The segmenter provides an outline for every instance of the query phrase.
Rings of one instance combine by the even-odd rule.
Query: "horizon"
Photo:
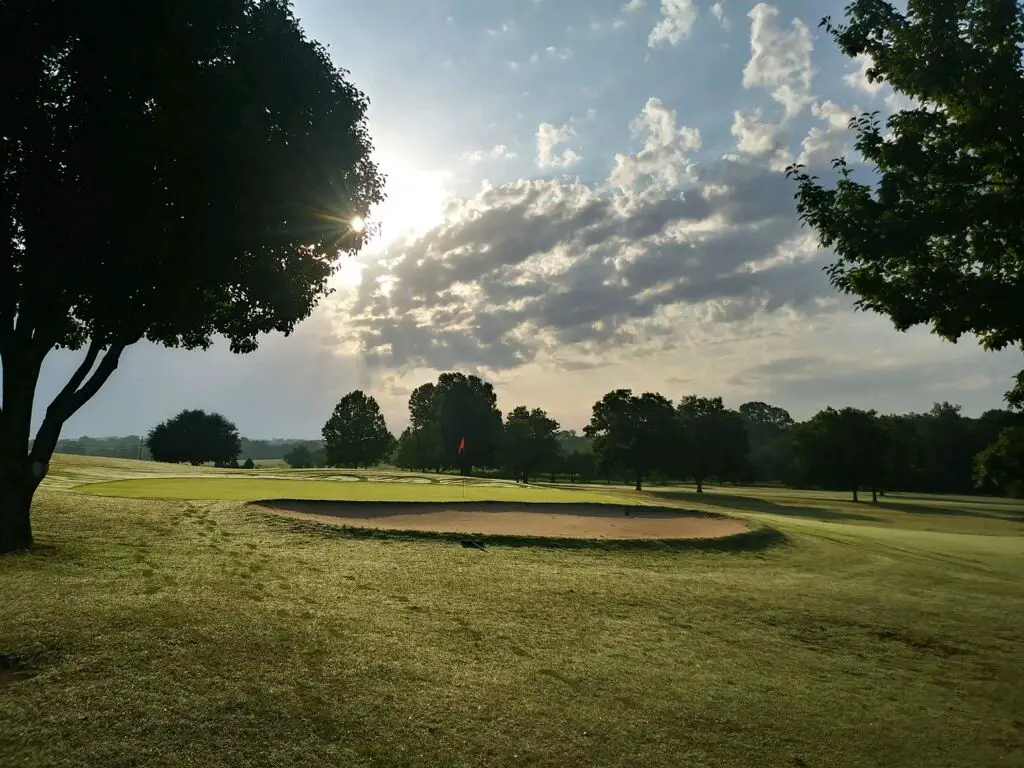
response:
[[[822,268],[831,258],[798,223],[786,163],[799,160],[829,179],[831,157],[852,153],[846,120],[862,111],[880,109],[884,116],[909,102],[886,86],[866,82],[864,62],[846,60],[817,25],[822,15],[840,15],[846,0],[789,0],[777,3],[699,2],[494,3],[483,7],[465,0],[414,10],[417,23],[395,30],[394,19],[410,17],[408,0],[381,0],[373,15],[356,14],[354,2],[299,0],[294,8],[309,36],[320,41],[370,100],[369,127],[390,198],[370,215],[383,235],[353,258],[343,258],[331,295],[288,339],[273,334],[250,356],[232,356],[222,343],[205,352],[185,352],[138,344],[126,351],[119,369],[91,402],[69,420],[61,437],[140,433],[186,407],[220,411],[248,435],[317,433],[339,398],[355,388],[374,393],[395,434],[406,425],[408,392],[446,370],[476,373],[495,384],[503,412],[518,404],[543,408],[567,428],[581,429],[593,403],[612,388],[722,396],[730,404],[759,399],[787,409],[800,421],[829,404],[893,412],[923,411],[936,401],[960,403],[968,416],[999,407],[1020,365],[1020,351],[985,352],[969,337],[954,346],[919,328],[901,335],[883,317],[858,312],[829,286]],[[82,354],[59,351],[49,355],[38,390],[35,424]]]

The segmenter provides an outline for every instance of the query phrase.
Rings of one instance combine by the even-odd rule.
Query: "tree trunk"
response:
[[[872,504],[878,504],[878,493],[877,489],[872,488]]]
[[[858,493],[859,488],[855,486],[853,489],[852,494],[852,499],[854,503],[858,503],[859,502]]]
[[[635,487],[636,492],[642,491],[642,473],[638,471],[636,474]]]
[[[696,480],[696,493],[703,493],[703,480],[699,476]]]
[[[32,498],[38,484],[27,477],[8,476],[0,478],[0,554],[26,550],[31,548],[33,541],[30,514]]]

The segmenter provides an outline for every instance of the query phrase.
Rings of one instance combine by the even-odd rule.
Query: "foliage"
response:
[[[875,492],[884,488],[886,473],[887,435],[875,412],[849,408],[838,410],[827,408],[817,413],[810,421],[795,426],[792,431],[792,444],[795,458],[806,482],[828,488],[844,489],[852,492],[854,501],[858,500],[858,491],[866,487]]]
[[[561,455],[558,436],[559,424],[548,416],[546,412],[538,408],[531,410],[519,405],[507,414],[502,443],[502,464],[512,472],[513,476],[525,482],[537,471],[555,471],[555,466]]]
[[[1024,343],[1024,316],[1020,311],[1024,264],[1024,171],[1024,68],[1020,51],[1024,40],[1024,4],[1007,0],[965,0],[958,2],[907,0],[904,11],[884,0],[854,0],[847,9],[847,24],[822,23],[846,56],[870,56],[869,81],[883,81],[918,103],[891,116],[883,127],[874,113],[854,120],[857,152],[877,171],[877,184],[853,181],[853,168],[842,158],[833,162],[840,175],[835,186],[827,189],[798,165],[787,170],[796,183],[799,217],[816,230],[822,246],[833,250],[838,260],[828,268],[832,283],[840,291],[857,296],[858,307],[887,315],[899,331],[927,323],[937,335],[952,341],[974,333],[987,350]],[[1014,407],[1024,405],[1024,371],[1007,399]]]
[[[752,401],[741,404],[738,409],[745,425],[749,450],[744,466],[745,479],[756,482],[789,481],[791,477],[790,469],[792,462],[789,450],[788,434],[795,422],[787,410],[759,401]]]
[[[476,376],[459,373],[442,373],[436,383],[426,383],[416,388],[409,398],[410,427],[400,440],[397,461],[403,467],[440,470],[457,467],[465,474],[473,467],[497,467],[503,434],[502,420],[493,386]],[[465,450],[459,453],[459,444],[465,440]]]
[[[317,467],[316,459],[312,450],[305,445],[299,444],[290,449],[283,457],[284,461],[292,468],[298,469],[309,468]]]
[[[1007,427],[1000,434],[995,442],[988,446],[977,455],[975,461],[975,476],[978,487],[990,492],[995,491],[1016,497],[1024,497],[1024,427]]]
[[[244,469],[249,470],[255,469],[255,462],[251,457],[247,457],[240,468]]]
[[[360,390],[355,390],[340,399],[322,431],[326,452],[326,466],[341,466],[348,467],[371,466],[389,456],[393,448],[394,439],[388,430],[377,401]]]
[[[584,434],[593,440],[594,450],[606,472],[618,467],[628,472],[634,481],[636,490],[641,490],[643,480],[652,471],[669,471],[671,463],[671,455],[680,448],[679,432],[671,401],[657,393],[647,393],[637,396],[628,389],[619,389],[608,393],[593,406],[591,421],[584,429]]]
[[[691,395],[682,398],[676,406],[676,413],[680,424],[683,443],[687,447],[679,453],[682,458],[682,466],[676,468],[677,474],[688,474],[695,480],[698,493],[703,492],[703,480],[714,477],[720,480],[735,479],[742,473],[749,446],[746,423],[743,416],[737,412],[726,409],[721,397],[708,398]]]
[[[117,367],[124,348],[143,339],[170,347],[205,349],[220,335],[238,353],[254,351],[260,333],[292,331],[325,294],[340,251],[357,251],[363,238],[346,224],[382,200],[382,178],[370,158],[371,144],[366,127],[367,99],[330,60],[324,47],[306,37],[285,0],[187,0],[130,4],[108,0],[62,3],[10,0],[0,4],[0,27],[9,43],[0,47],[0,295],[0,365],[4,381],[0,414],[0,552],[31,546],[30,501],[45,472],[64,423],[95,394]],[[30,418],[42,361],[54,347],[83,351],[82,361],[47,409],[30,448]]]
[[[184,410],[176,416],[158,424],[146,436],[146,445],[154,459],[159,462],[201,464],[209,462],[227,463],[236,460],[240,450],[240,441],[236,426],[219,413],[207,413],[202,410]]]
[[[565,457],[564,471],[569,475],[570,482],[584,481],[588,483],[593,481],[597,471],[597,458],[593,451],[584,451],[574,450]]]

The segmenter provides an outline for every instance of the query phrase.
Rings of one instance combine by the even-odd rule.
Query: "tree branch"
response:
[[[94,364],[103,346],[102,342],[93,340],[87,350],[86,357],[61,391],[47,409],[45,417],[36,435],[30,455],[31,460],[46,466],[54,450],[63,424],[99,390],[118,366],[120,355],[129,343],[122,340],[111,344],[90,376],[86,379]]]

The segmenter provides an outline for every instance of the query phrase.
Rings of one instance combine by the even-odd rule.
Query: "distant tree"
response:
[[[787,172],[796,179],[799,217],[817,231],[820,244],[838,256],[828,271],[835,288],[857,297],[857,306],[888,316],[899,331],[928,323],[937,335],[952,341],[973,333],[987,350],[1024,344],[1024,314],[1020,310],[1024,280],[1024,178],[1024,73],[1021,62],[1021,44],[1024,39],[1024,4],[1010,0],[964,0],[960,2],[855,0],[846,9],[847,24],[822,23],[846,56],[869,56],[868,80],[886,83],[920,103],[890,116],[884,127],[873,113],[854,120],[856,150],[873,169],[872,178],[859,184],[845,159],[835,160],[839,181],[829,189],[797,165]],[[1015,408],[1024,405],[1024,370],[1006,398]]]
[[[757,481],[787,481],[792,479],[792,459],[789,449],[788,435],[795,423],[787,410],[759,401],[752,401],[740,405],[738,411],[743,419],[746,429],[749,447],[746,465],[747,479]]]
[[[973,488],[973,458],[985,445],[975,443],[971,421],[963,416],[959,405],[943,402],[934,404],[932,409],[926,414],[916,414],[912,417],[917,428],[920,451],[919,459],[924,489],[936,493],[969,493]]]
[[[597,460],[595,455],[592,451],[582,452],[574,449],[565,459],[565,469],[570,478],[570,482],[575,483],[580,480],[584,482],[591,482],[596,474],[597,466]]]
[[[975,480],[980,489],[991,492],[995,491],[1018,498],[1024,496],[1024,427],[1007,427],[1000,434],[996,441],[978,453],[975,459]]]
[[[686,458],[683,465],[696,484],[697,493],[703,493],[703,481],[714,476],[720,480],[733,479],[742,472],[749,448],[746,424],[742,415],[725,407],[721,397],[708,398],[691,395],[682,398],[675,408],[681,428],[682,443],[686,446],[678,453]]]
[[[306,445],[298,444],[287,452],[282,459],[292,468],[300,469],[307,468],[311,468],[316,466],[315,458],[313,453]]]
[[[655,470],[664,470],[670,466],[673,454],[678,448],[678,429],[671,401],[656,393],[648,393],[638,396],[628,389],[620,389],[608,393],[593,406],[591,422],[584,429],[585,435],[593,440],[594,449],[607,474],[617,467],[629,473],[635,483],[635,490],[640,491],[646,475]]]
[[[326,451],[326,465],[331,466],[358,467],[377,464],[390,454],[393,446],[393,438],[388,430],[383,416],[375,399],[356,389],[341,399],[323,428],[322,433]]]
[[[902,491],[921,488],[922,478],[922,461],[923,451],[920,432],[914,418],[902,415],[884,415],[878,417],[878,422],[885,435],[884,471],[882,477],[879,493],[891,490]]]
[[[224,463],[235,461],[240,450],[240,440],[236,426],[219,413],[207,413],[202,410],[185,410],[174,417],[158,424],[147,435],[146,444],[154,460],[159,462],[201,464],[209,462]]]
[[[849,490],[855,502],[859,500],[858,491],[865,488],[872,489],[873,502],[877,502],[877,491],[884,485],[887,453],[886,448],[887,435],[875,412],[848,408],[840,410],[825,408],[807,422],[796,425],[792,431],[792,443],[795,457],[807,482],[824,487]]]
[[[251,457],[247,457],[241,467],[242,469],[249,470],[255,469],[255,462]]]
[[[442,373],[435,384],[429,383],[418,387],[410,397],[410,421],[413,429],[412,434],[419,443],[418,452],[422,460],[429,460],[437,469],[455,467],[467,474],[473,466],[493,467],[498,465],[498,453],[503,434],[502,420],[493,386],[476,376],[459,373]],[[459,450],[460,444],[464,444],[464,450]]]
[[[558,422],[550,418],[545,411],[538,408],[530,410],[523,406],[518,406],[508,413],[506,419],[501,452],[503,465],[509,469],[517,479],[528,482],[531,475],[538,471],[545,470],[552,471],[560,455],[557,433],[559,428]]]
[[[232,352],[252,352],[261,333],[290,333],[325,294],[340,251],[355,251],[363,238],[345,223],[382,200],[382,178],[370,158],[371,144],[366,127],[367,100],[332,63],[324,47],[304,35],[288,3],[281,0],[188,0],[130,4],[103,2],[61,4],[23,0],[0,2],[0,178],[0,358],[3,398],[0,408],[0,553],[31,547],[30,501],[45,475],[63,424],[100,389],[117,367],[125,348],[143,339],[170,347],[207,348],[216,335],[228,338]],[[33,405],[43,360],[55,348],[83,350],[82,362],[43,413],[30,447]]]

